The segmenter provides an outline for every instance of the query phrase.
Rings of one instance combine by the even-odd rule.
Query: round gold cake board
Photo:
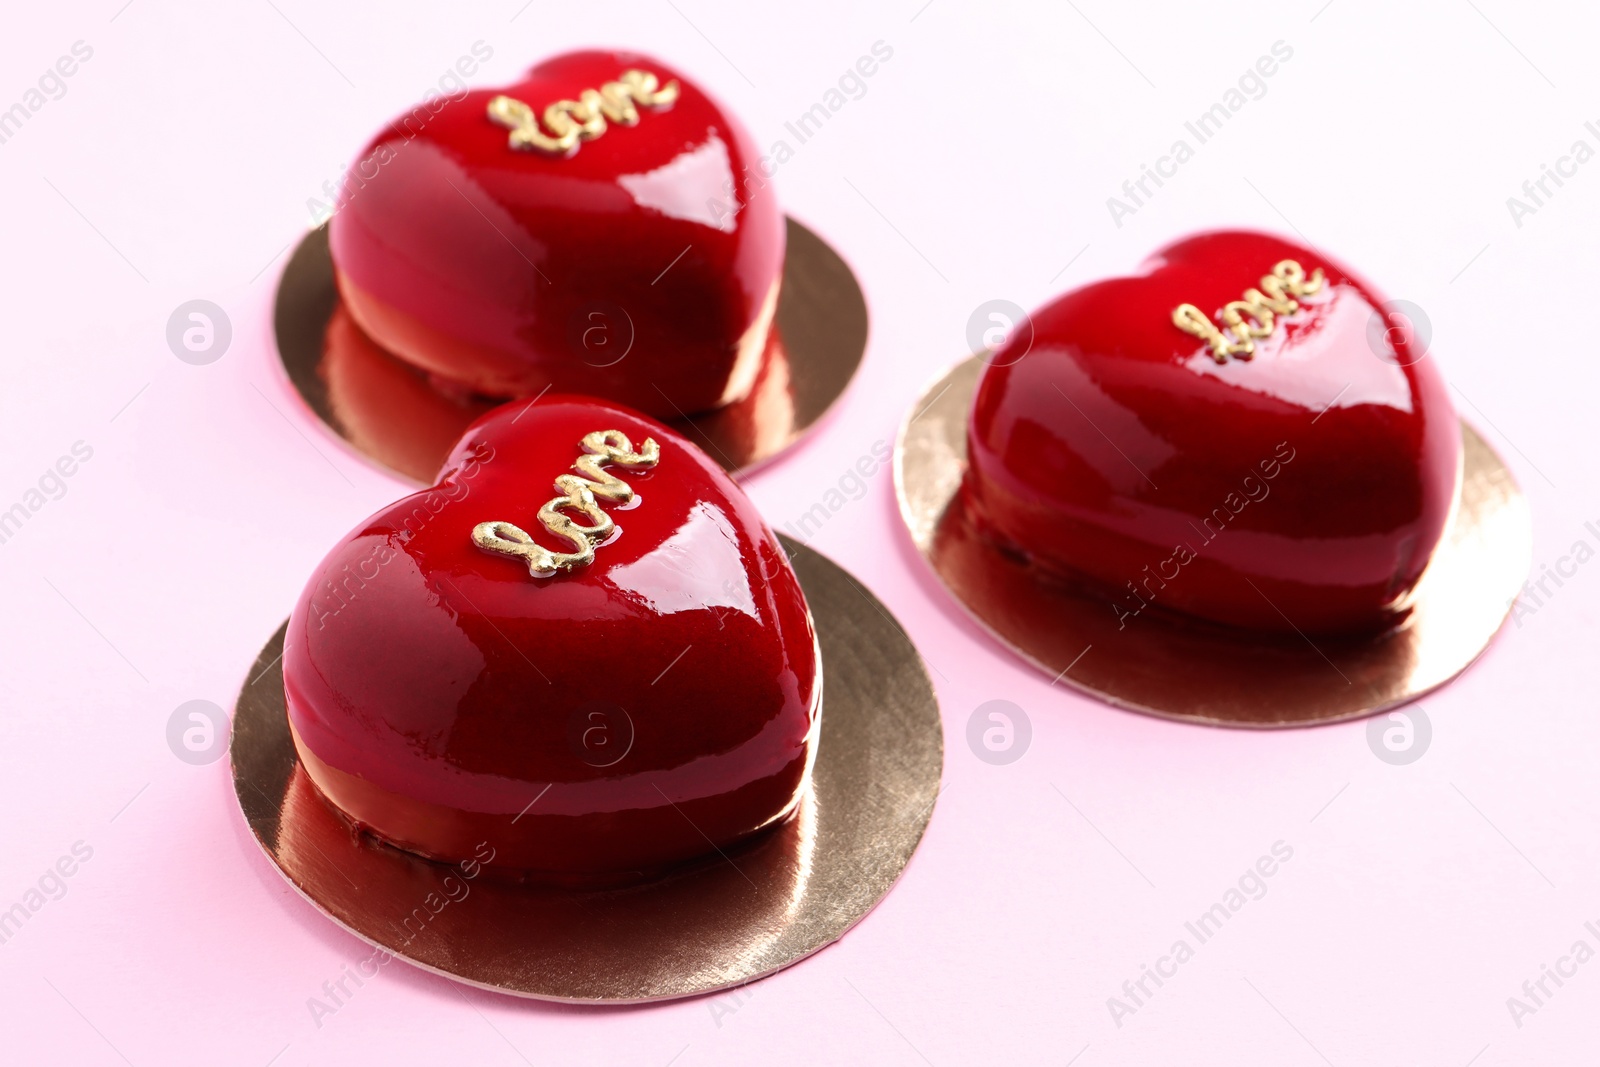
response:
[[[1475,660],[1501,626],[1531,567],[1532,533],[1529,506],[1505,465],[1478,433],[1463,423],[1463,477],[1454,517],[1416,591],[1415,607],[1404,626],[1374,638],[1344,639],[1254,633],[1148,613],[1121,630],[1108,604],[1039,583],[1023,561],[994,550],[976,531],[958,492],[966,467],[967,420],[983,361],[976,355],[941,377],[918,400],[896,439],[894,474],[900,511],[916,548],[957,601],[1002,643],[1053,678],[1114,705],[1160,717],[1224,726],[1267,728],[1313,725],[1366,716],[1418,698],[1452,679]]]
[[[325,224],[311,231],[295,249],[280,279],[273,316],[278,351],[291,383],[319,419],[356,451],[419,485],[431,484],[440,465],[466,426],[496,404],[489,400],[449,396],[434,389],[424,375],[366,339],[340,304]],[[746,399],[714,412],[666,421],[730,471],[747,471],[777,456],[817,423],[845,390],[863,358],[869,328],[863,293],[848,265],[817,235],[790,217],[787,221],[787,247],[773,330],[754,386]]]
[[[376,949],[362,975],[395,957],[468,984],[509,994],[552,1001],[623,1004],[692,996],[740,985],[787,967],[839,939],[883,898],[908,864],[931,815],[940,785],[944,744],[935,694],[915,648],[880,603],[831,560],[785,540],[817,625],[826,685],[822,732],[810,788],[795,817],[745,846],[644,884],[603,890],[544,888],[493,877],[480,868],[476,879],[358,834],[322,797],[298,762],[287,722],[281,667],[283,627],[261,652],[237,703],[230,746],[235,789],[249,828],[279,872],[317,908]]]

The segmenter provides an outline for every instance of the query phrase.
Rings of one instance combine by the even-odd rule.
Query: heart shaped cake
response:
[[[624,879],[728,847],[792,815],[806,786],[820,730],[822,675],[810,613],[785,553],[750,501],[708,456],[659,423],[620,407],[586,398],[549,397],[497,408],[467,429],[434,485],[379,511],[344,538],[318,567],[291,615],[282,657],[289,718],[300,760],[322,793],[356,825],[399,847],[442,861],[460,861],[486,841],[497,851],[496,865],[558,882]]]
[[[1235,627],[1313,633],[1364,633],[1397,625],[1450,517],[1460,477],[1461,432],[1440,374],[1407,322],[1373,288],[1318,251],[1257,232],[1213,232],[1186,239],[1157,252],[1137,275],[1095,283],[1055,299],[987,358],[970,417],[964,503],[985,536],[1038,569],[1041,579],[1098,595],[1126,628],[1145,612],[1170,610]]]
[[[710,410],[743,398],[754,383],[772,322],[784,255],[784,220],[750,137],[740,124],[695,84],[655,59],[632,53],[585,51],[553,57],[504,89],[472,91],[397,119],[366,146],[354,170],[361,178],[344,185],[328,236],[341,297],[362,329],[385,350],[464,389],[496,397],[531,396],[547,388],[607,397],[665,419]]]

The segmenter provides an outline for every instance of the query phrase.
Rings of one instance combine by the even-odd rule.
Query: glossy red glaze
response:
[[[555,879],[611,878],[642,873],[732,844],[791,814],[807,779],[820,727],[821,673],[809,611],[784,552],[749,500],[710,459],[672,430],[628,410],[586,398],[548,397],[498,408],[467,429],[434,486],[386,507],[349,534],[318,567],[291,616],[282,658],[290,721],[306,770],[335,806],[381,838],[435,859],[460,860],[488,841],[502,865]],[[481,551],[469,536],[479,522],[513,522],[557,552],[572,547],[545,531],[534,517],[579,456],[584,435],[619,429],[638,447],[647,436],[660,444],[660,462],[649,471],[609,467],[638,493],[632,506],[605,505],[621,532],[585,566],[547,578],[533,578],[520,560]]]
[[[1216,231],[1183,240],[1156,253],[1138,275],[1099,282],[1064,295],[1032,315],[1033,334],[1016,330],[982,374],[970,423],[966,502],[996,541],[1028,557],[1049,575],[1088,584],[1128,626],[1148,605],[1247,628],[1329,633],[1377,630],[1398,622],[1447,522],[1460,475],[1460,429],[1442,378],[1403,320],[1385,314],[1379,293],[1316,251],[1264,234]],[[1326,273],[1325,285],[1256,346],[1254,358],[1217,363],[1204,342],[1171,324],[1173,309],[1190,302],[1210,316],[1254,286],[1284,258]]]
[[[546,388],[604,396],[665,419],[707,410],[741,399],[751,387],[771,322],[784,253],[785,226],[772,189],[757,163],[759,155],[744,128],[692,82],[656,59],[636,54],[588,51],[552,57],[506,88],[476,90],[419,108],[390,125],[362,152],[330,223],[330,241],[340,292],[361,327],[384,348],[430,372],[491,396],[526,396]],[[680,97],[662,110],[642,108],[636,126],[615,124],[565,159],[509,148],[509,130],[487,117],[487,102],[503,92],[542,113],[547,105],[605,85],[632,67],[680,83]]]

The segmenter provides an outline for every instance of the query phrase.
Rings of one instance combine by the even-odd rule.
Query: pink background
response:
[[[1425,704],[1433,743],[1408,767],[1376,759],[1363,724],[1266,734],[1191,728],[1124,713],[1052,687],[965,622],[907,548],[886,469],[813,537],[896,611],[934,668],[947,734],[946,787],[921,850],[893,895],[837,947],[737,995],[625,1011],[549,1007],[467,990],[397,963],[318,1026],[306,1001],[367,951],[289,891],[244,831],[223,761],[190,767],[167,747],[168,716],[194,698],[230,707],[249,664],[331,542],[403,488],[324,433],[289,389],[271,350],[270,305],[284,250],[310,225],[307,206],[377,124],[414,103],[478,39],[495,51],[475,81],[502,82],[544,53],[598,41],[638,46],[695,73],[771,144],[880,39],[894,56],[777,174],[783,202],[850,259],[868,294],[874,327],[866,367],[823,430],[748,486],[775,526],[797,519],[896,426],[923,383],[965,354],[968,315],[997,296],[1031,307],[1064,288],[1128,269],[1160,243],[1191,229],[1244,223],[1304,234],[1427,311],[1438,357],[1465,415],[1503,452],[1533,501],[1536,569],[1559,562],[1597,519],[1592,399],[1600,378],[1586,343],[1595,279],[1600,163],[1586,163],[1518,226],[1505,203],[1598,119],[1594,12],[1557,4],[1114,4],[804,3],[777,12],[703,0],[596,5],[235,3],[102,0],[10,10],[0,42],[0,110],[81,39],[94,54],[0,149],[5,357],[0,363],[0,511],[21,500],[78,440],[94,453],[0,550],[3,626],[0,911],[20,901],[81,840],[93,853],[0,949],[0,1046],[9,1062],[301,1064],[350,1060],[718,1065],[759,1062],[1443,1064],[1571,1063],[1595,1057],[1600,962],[1587,962],[1518,1026],[1505,1002],[1600,924],[1595,646],[1600,566],[1586,564],[1503,634],[1479,664]],[[1280,39],[1294,56],[1134,214],[1115,224],[1105,204]],[[1294,857],[1135,1013],[1115,1023],[1106,1005],[1279,840]],[[232,319],[232,347],[209,367],[180,363],[164,341],[168,314],[195,297],[217,301]],[[1031,717],[1032,747],[1008,767],[982,763],[964,742],[972,709],[1001,698]]]

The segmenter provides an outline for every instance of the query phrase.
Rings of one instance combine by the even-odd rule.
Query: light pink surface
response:
[[[1192,228],[1244,224],[1300,231],[1423,308],[1460,407],[1505,455],[1534,503],[1537,570],[1600,540],[1592,405],[1600,378],[1591,349],[1600,163],[1584,163],[1517,225],[1505,201],[1593,133],[1595,14],[1572,5],[1123,5],[799,4],[774,13],[731,3],[364,5],[110,1],[9,10],[0,44],[0,110],[81,39],[94,54],[0,149],[4,218],[0,511],[18,501],[81,439],[94,453],[0,550],[3,625],[0,910],[12,907],[80,840],[93,854],[0,948],[0,1058],[12,1063],[603,1063],[1566,1064],[1595,1059],[1600,962],[1587,962],[1518,1021],[1506,1001],[1600,928],[1595,648],[1600,566],[1584,563],[1459,681],[1426,701],[1433,746],[1409,767],[1377,760],[1363,724],[1270,734],[1194,729],[1123,713],[1052,687],[967,624],[908,551],[885,468],[811,538],[895,610],[934,668],[947,730],[946,787],[921,850],[891,898],[839,945],[738,995],[625,1011],[549,1007],[480,994],[396,963],[319,1021],[307,1002],[367,952],[287,889],[244,831],[222,761],[194,768],[168,750],[167,718],[193,698],[230,706],[246,669],[331,541],[402,489],[328,436],[299,405],[273,360],[269,307],[283,252],[310,224],[306,206],[377,124],[421,96],[478,39],[495,49],[477,82],[503,81],[544,53],[595,41],[645,47],[696,73],[771,141],[796,149],[776,176],[785,204],[849,258],[868,293],[874,331],[864,371],[820,434],[748,484],[775,527],[797,520],[893,431],[923,382],[965,353],[968,314],[996,296],[1032,307],[1064,287],[1130,268],[1149,250]],[[1281,38],[1294,56],[1136,212],[1114,223],[1106,204]],[[1278,840],[1294,850],[1266,887],[1119,1027],[1106,1002],[1168,950]],[[179,362],[163,336],[172,309],[200,296],[226,307],[235,336],[224,358],[206,367]],[[965,745],[968,715],[991,699],[1013,700],[1032,719],[1032,747],[1009,767],[981,763]],[[803,146],[785,129],[880,39],[894,57]]]

